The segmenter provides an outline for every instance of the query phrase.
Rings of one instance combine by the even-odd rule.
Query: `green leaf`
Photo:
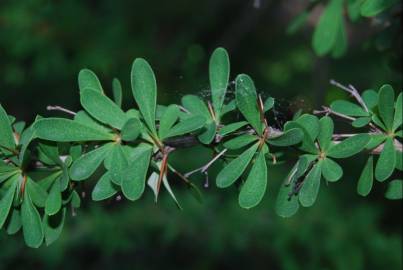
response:
[[[242,208],[249,209],[257,205],[262,199],[265,193],[267,185],[267,167],[263,151],[260,151],[252,168],[247,178],[246,182],[242,185],[241,190],[239,196],[239,204]]]
[[[299,195],[299,200],[302,206],[307,207],[309,207],[313,205],[316,200],[317,197],[319,192],[321,176],[321,163],[316,163],[307,175],[300,190]]]
[[[358,128],[363,127],[367,125],[368,125],[371,120],[371,117],[360,117],[356,119],[352,122],[352,126]]]
[[[378,93],[372,89],[367,89],[369,90],[365,90],[362,94],[362,98],[364,101],[366,105],[369,109],[372,109],[377,106],[378,102]]]
[[[203,100],[197,96],[193,95],[187,95],[182,98],[182,103],[183,107],[189,111],[192,114],[203,116],[207,119],[212,119],[209,111],[208,108]]]
[[[310,132],[314,131],[312,130],[313,126],[307,126],[307,128],[301,124],[294,121],[290,121],[285,124],[284,129],[285,131],[293,129],[293,128],[297,128],[301,129],[304,135],[302,140],[302,144],[299,148],[304,151],[306,151],[313,154],[317,154],[319,151],[315,144],[313,139],[310,137],[312,136],[308,131],[309,128],[311,128]]]
[[[258,107],[256,90],[254,84],[252,80],[248,75],[244,74],[239,74],[236,79],[236,88],[235,93],[237,106],[239,110],[248,122],[249,122],[259,135],[263,134],[262,133],[262,123],[260,117],[260,113]]]
[[[320,125],[318,117],[314,116],[316,115],[303,114],[303,115],[299,117],[296,121],[299,124],[306,130],[310,137],[312,141],[315,141],[320,131]]]
[[[12,170],[1,172],[0,173],[0,183],[2,183],[2,182],[7,180],[16,174],[19,173],[19,169],[17,168],[10,167],[14,170]]]
[[[313,162],[317,160],[317,155],[303,154],[305,155],[300,156],[298,161],[297,164],[297,169],[295,177],[297,178],[301,178],[307,171],[312,163]]]
[[[272,145],[277,146],[287,146],[294,145],[302,141],[304,135],[302,130],[298,128],[294,128],[286,131],[281,135],[277,137],[268,139],[267,141]]]
[[[248,124],[246,121],[242,121],[240,122],[235,122],[227,125],[223,127],[219,130],[218,134],[222,136],[225,136],[243,127]]]
[[[325,179],[330,182],[335,182],[339,180],[342,176],[343,174],[343,170],[338,163],[329,158],[325,158],[322,162],[322,174]]]
[[[403,152],[398,150],[395,151],[396,155],[396,166],[395,166],[397,170],[403,171]]]
[[[334,58],[338,58],[344,55],[346,51],[348,46],[347,35],[346,30],[344,24],[344,18],[343,16],[339,16],[338,24],[339,24],[337,32],[336,40],[331,52],[332,57]]]
[[[395,108],[394,119],[392,129],[394,131],[402,125],[402,119],[403,115],[402,108],[403,105],[402,104],[403,95],[401,91],[395,103]]]
[[[18,121],[20,122],[13,123],[12,128],[16,133],[21,134],[25,128],[26,123],[22,121]]]
[[[387,129],[385,125],[383,124],[381,119],[375,114],[373,114],[372,117],[373,118],[371,118],[375,125],[376,125],[382,129],[385,130]]]
[[[60,181],[61,191],[65,191],[67,189],[70,182],[69,170],[68,166],[70,166],[72,161],[71,158],[72,157],[67,157],[66,162],[69,158],[70,160],[70,161],[65,163],[63,167],[62,168],[62,174],[60,178]]]
[[[346,158],[354,155],[358,153],[363,150],[368,143],[371,137],[367,134],[359,134],[354,136],[353,136],[346,139],[338,143],[331,146],[327,152],[328,156],[335,158]]]
[[[110,173],[106,172],[98,181],[93,190],[91,196],[92,200],[97,201],[105,200],[106,199],[111,197],[117,193],[118,192],[114,185],[113,185]]]
[[[230,140],[225,142],[223,145],[225,148],[232,149],[239,149],[248,145],[258,140],[258,137],[254,135],[247,134],[243,134],[243,135],[238,136]]]
[[[127,142],[136,140],[140,134],[141,132],[141,125],[140,121],[136,118],[129,118],[123,126],[121,132],[121,137],[123,141],[127,141]]]
[[[9,214],[11,207],[16,191],[17,183],[18,183],[17,179],[15,176],[12,184],[9,188],[5,194],[0,200],[0,229],[2,228]]]
[[[264,112],[266,112],[273,108],[275,101],[275,99],[273,97],[269,97],[269,99],[268,97],[264,103]]]
[[[370,150],[375,148],[385,141],[386,140],[388,136],[384,134],[373,134],[375,135],[370,135],[370,140],[368,144],[366,145],[366,149]]]
[[[394,92],[393,88],[389,85],[384,85],[380,88],[379,95],[379,105],[378,103],[379,114],[388,131],[392,130],[393,123],[394,105]]]
[[[45,177],[38,181],[38,185],[39,185],[45,190],[49,190],[56,179],[61,177],[62,173],[62,171],[60,170],[56,170]]]
[[[74,121],[93,128],[102,132],[104,132],[108,133],[112,131],[112,129],[104,125],[98,121],[96,120],[85,111],[78,111],[74,117]]]
[[[337,38],[340,25],[338,24],[341,19],[343,6],[343,0],[331,0],[324,10],[315,29],[312,40],[312,45],[316,53],[321,56],[331,51],[335,44]]]
[[[168,181],[165,175],[164,174],[162,181],[165,188],[168,192],[171,197],[174,201],[178,208],[182,210],[182,208],[175,195],[172,190]]]
[[[162,116],[160,120],[159,131],[158,129],[159,137],[162,141],[163,140],[169,132],[169,131],[176,122],[179,116],[180,110],[179,112],[179,108],[177,105],[171,104],[173,105],[168,106],[166,110]]]
[[[55,143],[45,142],[43,143],[39,143],[38,152],[39,157],[40,161],[41,161],[49,165],[61,165],[63,164],[59,157],[59,153],[57,145]]]
[[[298,161],[291,170],[284,182],[281,186],[276,199],[275,208],[276,213],[281,217],[290,217],[297,212],[299,208],[298,197],[293,195],[291,197],[290,195],[293,191],[293,185],[296,178],[296,173],[298,166]]]
[[[79,181],[84,180],[90,177],[100,165],[102,162],[111,151],[113,145],[112,143],[108,143],[79,157],[78,159],[74,161],[70,169],[70,176],[72,180]]]
[[[373,184],[373,157],[374,156],[370,155],[362,172],[359,179],[357,187],[357,193],[362,196],[367,196],[370,192],[372,188]]]
[[[329,147],[331,143],[334,129],[334,125],[333,121],[330,117],[326,116],[319,119],[320,129],[318,136],[319,145],[320,145],[322,151],[326,151]]]
[[[245,170],[249,163],[252,159],[258,147],[258,144],[255,144],[245,151],[239,156],[226,165],[219,173],[216,178],[216,183],[219,188],[224,188],[228,187],[234,183],[242,174]]]
[[[137,158],[132,161],[126,169],[122,171],[121,180],[122,191],[126,198],[133,201],[139,199],[143,193],[145,188],[146,175],[149,167],[150,159],[152,152],[151,148],[147,151],[142,151],[142,154],[137,156]]]
[[[330,106],[333,111],[350,116],[362,117],[369,116],[368,112],[366,112],[363,108],[358,105],[348,101],[344,100],[335,100]]]
[[[375,168],[375,178],[379,181],[383,181],[390,177],[392,174],[395,167],[396,161],[396,155],[393,140],[392,138],[388,138],[385,142],[384,147],[380,155]]]
[[[205,127],[205,131],[198,136],[199,141],[204,144],[209,144],[214,140],[216,133],[216,124],[214,121],[210,121],[212,122],[206,124]]]
[[[79,73],[78,78],[78,82],[80,91],[82,91],[87,88],[91,88],[99,92],[99,93],[103,93],[103,90],[100,82],[95,73],[88,69],[82,69]]]
[[[41,139],[60,142],[92,141],[108,141],[114,139],[114,135],[110,133],[104,132],[82,124],[72,120],[60,118],[47,118],[45,119],[41,119],[35,122],[34,126],[35,132],[37,137]]]
[[[365,0],[361,6],[361,15],[365,17],[371,17],[375,16],[399,2],[398,0]]]
[[[228,83],[229,78],[230,70],[229,56],[224,48],[217,48],[211,56],[209,63],[209,74],[210,82],[212,97],[212,101],[216,116],[219,120],[221,114],[221,110],[223,105]]]
[[[349,17],[352,22],[355,22],[360,19],[361,16],[360,11],[360,7],[363,1],[366,1],[364,0],[348,0],[347,3],[347,9]]]
[[[140,112],[138,110],[134,109],[128,109],[130,110],[126,111],[127,118],[135,118],[140,119],[141,117]]]
[[[110,171],[112,182],[116,184],[121,185],[121,173],[128,165],[128,161],[126,156],[121,145],[117,144],[115,145],[114,145],[112,150],[110,154],[110,167],[106,168]]]
[[[120,81],[116,78],[114,78],[112,82],[112,88],[114,100],[116,104],[120,107],[122,107],[122,87]]]
[[[33,125],[32,125],[25,129],[20,138],[20,142],[19,143],[21,147],[19,153],[19,160],[21,160],[21,161],[25,159],[25,160],[28,147],[32,141],[35,137],[35,133],[34,130]]]
[[[38,210],[34,206],[32,202],[30,197],[26,191],[25,193],[23,202],[21,206],[21,218],[22,222],[23,234],[26,245],[32,248],[38,248],[42,243],[44,236],[44,234],[41,219]]]
[[[80,96],[80,100],[82,105],[87,112],[93,117],[99,121],[110,126],[118,129],[122,128],[126,121],[126,114],[122,111],[118,105],[117,105],[105,95],[92,89],[88,88],[81,91]]]
[[[292,20],[288,25],[286,30],[286,34],[291,35],[297,32],[305,23],[309,17],[309,13],[310,14],[308,11],[304,11],[295,16],[294,16]]]
[[[76,190],[73,190],[71,194],[71,206],[74,208],[79,208],[81,205],[81,199]]]
[[[171,137],[178,136],[192,132],[197,130],[204,126],[205,122],[205,118],[201,116],[196,115],[179,122],[174,126],[169,131],[166,136],[166,138]]]
[[[403,198],[402,190],[403,186],[403,181],[399,179],[400,180],[392,180],[389,184],[386,192],[385,195],[386,198],[392,200],[399,200]]]
[[[14,209],[12,212],[10,219],[8,223],[7,230],[7,234],[10,235],[16,234],[21,228],[22,227],[20,211],[18,209]],[[0,227],[1,229],[1,225]]]
[[[45,209],[45,213],[50,216],[55,214],[58,213],[62,206],[62,202],[61,189],[60,180],[56,179],[53,184],[49,192],[49,194],[46,200]]]
[[[151,67],[146,60],[140,58],[136,58],[133,63],[131,73],[131,79],[132,91],[137,104],[143,117],[145,122],[152,133],[156,135],[155,119],[156,115],[156,108],[157,88],[155,76],[153,71]]]
[[[63,208],[63,210],[61,214],[61,219],[57,227],[53,227],[50,223],[49,219],[50,219],[48,215],[44,215],[43,222],[44,232],[45,242],[47,246],[51,245],[53,243],[59,238],[62,232],[65,221],[66,212],[66,208]]]
[[[38,182],[33,181],[29,176],[26,181],[26,192],[28,192],[30,197],[30,199],[37,207],[41,207],[41,208],[45,207],[46,201],[46,199],[48,195],[46,191],[37,183]]]
[[[0,151],[2,151],[6,154],[10,152],[3,148],[5,147],[9,149],[14,149],[15,147],[15,142],[13,133],[9,119],[8,115],[0,104]]]

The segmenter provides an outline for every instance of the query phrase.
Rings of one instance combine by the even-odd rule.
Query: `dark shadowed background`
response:
[[[266,96],[273,96],[284,102],[284,113],[298,109],[311,110],[336,98],[346,97],[345,93],[329,85],[330,79],[352,84],[361,91],[370,88],[376,89],[384,83],[390,83],[397,89],[402,89],[400,28],[385,47],[377,35],[378,30],[368,18],[353,24],[346,22],[350,49],[339,59],[317,57],[310,47],[313,28],[323,6],[318,4],[305,27],[292,36],[285,33],[289,23],[310,1],[230,0],[113,1],[45,0],[1,0],[0,5],[0,101],[10,114],[30,123],[37,114],[48,116],[56,114],[45,110],[48,105],[57,105],[79,111],[77,75],[81,68],[90,68],[98,75],[105,89],[110,91],[113,76],[121,79],[125,92],[124,102],[126,110],[134,105],[129,77],[132,60],[137,57],[147,58],[156,73],[159,104],[179,103],[182,96],[191,93],[203,96],[208,94],[208,58],[215,47],[223,46],[230,52],[231,78],[242,72],[252,76],[259,91]],[[204,203],[200,204],[180,185],[174,187],[185,210],[178,211],[166,193],[155,206],[150,191],[138,202],[112,201],[94,204],[88,197],[75,217],[69,217],[61,239],[51,246],[33,250],[25,246],[21,235],[11,237],[0,231],[0,269],[296,269],[402,269],[401,202],[382,199],[386,184],[377,183],[373,192],[365,199],[356,194],[356,183],[365,161],[362,156],[345,161],[345,175],[340,182],[323,187],[316,204],[311,209],[304,209],[290,219],[282,219],[274,214],[274,198],[290,164],[269,168],[269,186],[264,201],[257,207],[249,211],[238,208],[236,187],[219,191],[212,185],[204,191]],[[175,163],[186,172],[208,161],[209,152],[201,147],[176,153]],[[195,183],[203,187],[203,177],[195,177]],[[213,180],[217,168],[213,168],[210,175]]]

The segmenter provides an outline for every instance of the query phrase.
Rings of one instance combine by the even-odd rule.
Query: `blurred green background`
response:
[[[295,109],[311,110],[336,98],[347,97],[343,92],[329,85],[330,78],[352,84],[360,90],[379,87],[382,83],[390,83],[397,89],[402,89],[401,25],[393,34],[386,35],[368,18],[353,24],[347,22],[349,45],[348,53],[339,59],[316,57],[311,48],[311,34],[322,5],[313,13],[306,26],[294,35],[286,35],[287,24],[310,3],[300,0],[277,1],[263,0],[145,1],[1,0],[0,8],[0,101],[9,113],[29,122],[38,114],[49,116],[57,113],[46,111],[46,105],[58,105],[73,110],[80,109],[76,78],[79,70],[86,67],[96,72],[106,89],[110,90],[113,76],[121,79],[125,92],[125,109],[133,106],[129,77],[131,63],[135,57],[145,57],[155,69],[159,91],[158,102],[162,104],[179,103],[182,96],[189,93],[208,96],[208,57],[215,47],[222,46],[230,52],[232,77],[241,72],[251,74],[260,93],[285,100]],[[218,190],[212,185],[204,191],[204,202],[200,205],[179,182],[174,188],[185,210],[178,211],[167,194],[162,193],[161,201],[155,206],[150,191],[139,202],[113,201],[94,203],[87,198],[75,217],[69,217],[61,239],[51,246],[33,250],[25,247],[21,235],[10,237],[0,231],[0,269],[240,269],[402,269],[402,229],[401,202],[383,200],[385,185],[378,183],[368,198],[360,198],[356,193],[356,183],[365,160],[359,157],[345,161],[346,173],[341,182],[322,187],[317,203],[310,209],[303,209],[291,219],[280,219],[274,212],[274,200],[279,186],[291,164],[269,168],[269,187],[265,199],[257,208],[248,211],[238,208],[236,188]],[[211,154],[201,147],[177,152],[174,162],[185,172],[206,162]],[[204,178],[195,176],[195,183],[202,187]],[[213,168],[209,177],[213,179],[217,168]]]

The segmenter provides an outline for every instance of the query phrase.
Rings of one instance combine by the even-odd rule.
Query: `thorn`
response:
[[[206,171],[204,172],[205,176],[205,179],[204,188],[208,188],[209,186],[209,181],[208,172]]]

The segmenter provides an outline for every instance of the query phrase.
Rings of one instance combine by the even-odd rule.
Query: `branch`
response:
[[[223,150],[213,158],[213,159],[203,166],[199,168],[189,172],[185,174],[185,177],[188,177],[193,174],[199,171],[202,173],[203,173],[207,172],[208,168],[216,161],[222,156],[223,156],[228,149],[225,149]]]
[[[355,87],[350,84],[347,87],[336,81],[332,79],[331,81],[330,79],[330,84],[331,84],[351,94],[363,108],[366,112],[369,112],[368,108],[365,103],[358,91],[357,91]]]
[[[327,115],[332,114],[348,120],[351,121],[355,121],[356,119],[356,118],[349,116],[348,116],[344,114],[333,111],[330,107],[324,106],[322,106],[323,110],[315,110],[314,109],[313,114],[325,114]]]
[[[57,105],[55,106],[48,105],[46,109],[49,111],[59,111],[64,112],[71,115],[75,116],[76,114],[76,113],[72,111]]]

